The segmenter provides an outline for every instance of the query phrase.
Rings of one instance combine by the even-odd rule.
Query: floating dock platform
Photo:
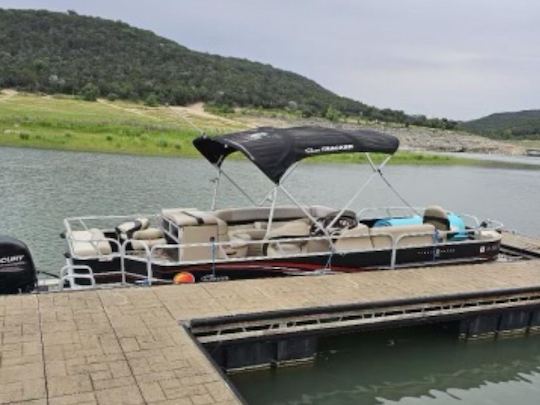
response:
[[[458,322],[461,336],[466,338],[535,332],[540,330],[540,247],[540,240],[505,233],[503,243],[508,255],[521,254],[524,260],[483,264],[381,271],[313,277],[293,277],[173,286],[120,288],[0,297],[0,404],[46,404],[55,405],[90,404],[239,404],[244,402],[221,371],[294,363],[311,358],[315,353],[317,335],[429,322]]]

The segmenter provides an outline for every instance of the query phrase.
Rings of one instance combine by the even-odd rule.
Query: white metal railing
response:
[[[120,270],[100,273],[98,275],[120,275],[122,285],[128,284],[127,280],[128,276],[143,281],[150,286],[154,282],[171,282],[167,280],[154,278],[152,265],[180,266],[189,265],[212,264],[264,260],[268,260],[268,255],[239,257],[228,257],[227,250],[235,241],[222,241],[184,244],[163,244],[150,246],[143,240],[136,240],[143,248],[144,253],[141,257],[140,250],[127,250],[134,240],[129,238],[121,243],[117,240],[111,238],[85,239],[77,239],[70,236],[72,229],[70,221],[77,221],[86,227],[85,220],[131,220],[141,216],[132,215],[128,216],[113,216],[68,218],[64,221],[67,230],[66,239],[72,259],[79,260],[89,260],[93,259],[106,260],[120,259]],[[379,227],[377,235],[366,234],[341,236],[337,235],[332,235],[333,242],[326,251],[285,253],[282,248],[282,244],[292,243],[299,244],[306,244],[311,241],[329,241],[326,236],[314,237],[310,236],[290,238],[251,240],[238,241],[243,245],[276,245],[282,254],[277,257],[289,258],[301,256],[340,255],[352,252],[389,250],[387,248],[375,249],[366,248],[360,249],[336,250],[334,245],[338,240],[349,239],[371,239],[375,236],[389,239],[391,252],[390,260],[388,268],[395,269],[397,260],[397,254],[400,249],[419,247],[430,247],[437,248],[440,242],[433,232],[417,232],[395,235],[391,233],[384,234],[384,227]],[[195,260],[182,260],[181,253],[183,249],[196,248],[203,247],[220,250],[222,256]],[[476,227],[462,230],[439,233],[457,233],[471,235],[476,235],[479,231],[496,230],[503,226],[499,221],[487,220],[482,225],[475,216],[470,215],[477,225]],[[78,256],[74,254],[73,242],[93,243],[96,248],[97,256]],[[126,271],[126,259],[146,262],[146,275]],[[422,236],[432,236],[433,243],[414,245],[400,246],[401,242],[407,238],[421,237]],[[101,254],[98,248],[99,242],[110,242],[118,249],[109,254]],[[156,255],[157,250],[165,251],[170,250],[178,251],[178,260],[173,260],[170,256],[166,261]],[[381,210],[386,210],[390,216],[398,210],[406,210],[410,211],[410,207],[386,207]],[[444,245],[458,245],[472,242],[468,239],[456,241],[445,241]],[[379,210],[382,208],[366,208],[359,212],[359,217],[367,212]],[[478,240],[480,244],[490,240]]]
[[[403,215],[407,213],[409,214],[418,215],[417,212],[421,212],[425,210],[425,207],[389,206],[391,207],[367,207],[360,210],[357,214],[359,219],[374,219],[378,217],[365,214],[372,213],[383,213],[388,217],[392,217],[398,215]],[[457,216],[463,219],[465,223],[473,228],[481,228],[499,230],[503,228],[504,224],[499,221],[491,219],[487,219],[481,222],[477,216],[471,214],[452,212]],[[467,220],[471,221],[471,223],[467,224]]]
[[[70,289],[73,290],[95,288],[96,283],[94,278],[93,271],[90,266],[84,265],[79,265],[67,264],[60,270],[59,283],[58,287],[60,291],[62,291],[66,282],[68,283]],[[87,285],[78,284],[77,280],[87,280],[89,284]],[[83,271],[86,273],[79,273]]]

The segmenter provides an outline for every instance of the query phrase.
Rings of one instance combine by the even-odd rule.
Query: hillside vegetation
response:
[[[139,104],[122,101],[110,102],[106,100],[90,103],[67,96],[41,96],[4,90],[0,95],[0,145],[69,150],[169,156],[190,156],[196,153],[190,141],[200,133],[194,126],[209,134],[217,134],[247,128],[242,123],[208,115],[191,113],[182,107],[166,107],[152,108]]]
[[[236,106],[286,109],[305,117],[318,116],[334,120],[344,116],[354,116],[374,121],[395,122],[441,128],[453,128],[457,123],[443,119],[429,119],[424,116],[409,116],[400,111],[375,108],[354,100],[338,96],[305,77],[267,65],[237,58],[223,57],[194,51],[148,31],[136,28],[122,22],[78,15],[74,12],[60,13],[41,10],[0,10],[0,88],[13,88],[26,91],[77,95],[89,101],[103,96],[111,100],[120,99],[146,102],[151,107],[159,104],[184,105],[201,101],[218,110],[229,111]]]
[[[202,131],[208,134],[218,134],[251,128],[263,125],[282,126],[307,125],[321,125],[321,119],[297,120],[293,116],[279,117],[269,115],[256,117],[253,111],[242,111],[224,116],[206,113],[199,104],[187,107],[173,106],[148,107],[142,104],[125,101],[110,101],[103,99],[90,103],[71,96],[59,95],[38,95],[3,89],[0,93],[0,146],[9,146],[82,151],[168,156],[180,156],[191,157],[200,156],[191,143]],[[497,163],[437,155],[428,152],[403,150],[397,153],[392,160],[392,164],[453,165],[468,165],[501,166]],[[365,162],[363,154],[342,154],[324,156],[310,160],[329,162]],[[429,129],[432,134],[419,135],[417,145],[426,145],[425,137],[431,138],[438,133],[453,140],[456,135],[451,131]],[[400,136],[398,125],[384,128],[365,127],[392,133],[406,141],[411,135]],[[342,126],[351,124],[341,123],[335,125]],[[375,156],[376,161],[383,157]]]
[[[517,112],[507,112],[492,114],[482,118],[466,122],[460,125],[466,130],[494,138],[505,139],[519,139],[540,140],[540,110],[529,110]]]

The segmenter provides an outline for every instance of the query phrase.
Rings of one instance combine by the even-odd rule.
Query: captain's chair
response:
[[[442,231],[450,231],[450,222],[446,211],[442,207],[438,206],[430,206],[425,209],[423,219],[423,224],[432,224],[437,230]]]

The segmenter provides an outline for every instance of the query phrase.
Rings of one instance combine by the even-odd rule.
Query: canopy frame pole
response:
[[[367,151],[365,154],[365,155],[373,171],[377,171],[377,168],[370,155]]]
[[[232,185],[240,191],[242,195],[244,195],[250,202],[252,204],[256,206],[257,204],[246,191],[231,178],[222,168],[218,166],[218,169],[225,178],[230,181]]]
[[[279,182],[282,183],[289,177],[299,164],[301,162],[296,162],[291,166],[290,166],[286,173],[282,176]],[[267,201],[269,199],[277,188],[277,185],[273,184],[273,186],[259,203],[258,206],[262,206],[266,200]]]
[[[275,208],[276,203],[278,195],[278,188],[277,186],[273,188],[273,195],[271,207],[268,219],[267,229],[264,238],[266,240],[271,230],[272,225],[274,216]]]
[[[388,162],[392,156],[390,155],[378,166],[376,166],[371,163],[373,169],[373,173],[369,176],[365,183],[361,186],[353,196],[347,203],[338,213],[326,228],[331,228],[339,219],[343,214],[352,204],[365,189],[369,185],[376,175],[380,173],[382,169]]]
[[[218,168],[217,169],[217,176],[214,180],[214,188],[212,201],[211,206],[211,211],[214,211],[216,207],[218,194],[218,191],[220,183],[222,171]]]
[[[400,200],[405,204],[405,206],[409,208],[414,214],[418,215],[422,215],[398,192],[386,178],[383,174],[381,170],[377,170],[377,169],[374,163],[371,158],[370,154],[366,152],[366,156],[373,170],[378,172],[381,178],[381,179],[387,186],[398,198]]]
[[[327,238],[330,244],[333,252],[335,248],[334,244],[330,235],[328,232],[327,228],[323,227],[309,212],[304,206],[297,201],[294,197],[281,183],[276,186],[279,187],[284,194],[312,221],[324,234]]]

